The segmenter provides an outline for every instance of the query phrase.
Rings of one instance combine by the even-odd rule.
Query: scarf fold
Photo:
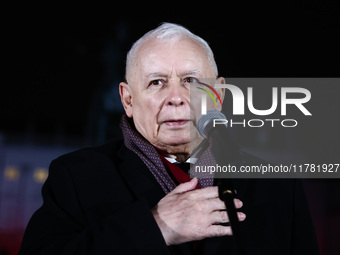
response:
[[[177,187],[176,185],[168,173],[155,147],[150,144],[142,135],[138,133],[134,126],[133,122],[124,114],[121,119],[120,126],[122,130],[124,142],[125,146],[136,154],[140,158],[150,171],[160,185],[164,192],[167,194]],[[216,165],[216,162],[211,152],[210,147],[208,147],[201,155],[195,165],[191,168],[190,173],[190,177],[198,177],[199,184],[202,188],[212,186],[214,181],[212,174],[202,173],[196,174],[192,174],[196,166],[203,166]]]

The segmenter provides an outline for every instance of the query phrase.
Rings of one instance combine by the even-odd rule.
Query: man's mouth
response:
[[[168,126],[173,126],[177,127],[182,126],[188,123],[189,121],[190,120],[183,119],[173,120],[172,119],[164,121],[164,125],[165,124]]]

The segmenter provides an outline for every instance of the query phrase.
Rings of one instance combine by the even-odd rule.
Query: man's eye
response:
[[[199,83],[199,80],[193,77],[188,77],[184,79],[184,82],[191,83]]]
[[[149,85],[155,85],[156,86],[164,84],[163,83],[163,81],[161,80],[154,80],[150,82]]]

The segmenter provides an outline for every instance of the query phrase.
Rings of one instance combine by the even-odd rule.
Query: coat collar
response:
[[[164,192],[152,174],[147,167],[143,162],[135,153],[130,150],[123,144],[118,152],[118,156],[121,158],[121,162],[118,167],[118,171],[126,183],[134,197],[137,199],[146,199],[151,208],[155,206],[159,201],[159,200],[165,196]]]

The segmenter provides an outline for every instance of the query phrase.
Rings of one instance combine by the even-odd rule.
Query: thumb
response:
[[[195,189],[198,183],[198,181],[196,177],[194,178],[188,182],[184,183],[183,183],[178,186],[171,192],[172,194],[183,193],[188,191],[193,190]]]

